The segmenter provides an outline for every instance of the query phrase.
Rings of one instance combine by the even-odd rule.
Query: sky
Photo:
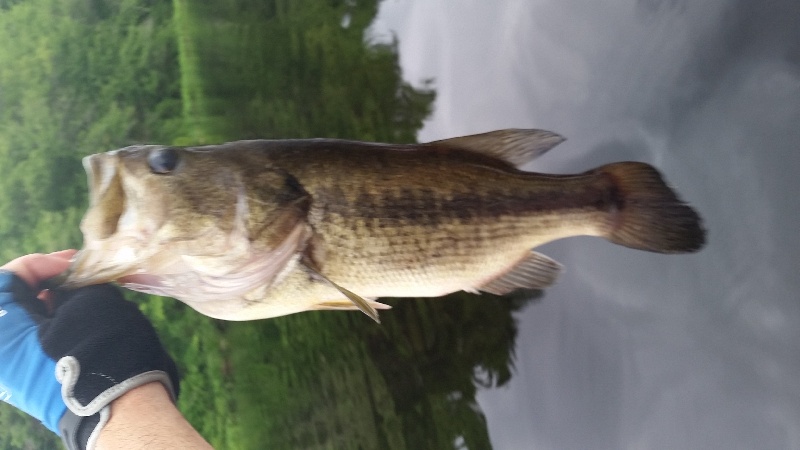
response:
[[[417,85],[432,77],[438,95],[434,112],[419,135],[420,142],[511,127],[549,129],[569,139],[527,169],[558,173],[581,172],[607,162],[636,159],[656,165],[682,196],[699,210],[709,231],[709,245],[696,255],[664,256],[618,247],[597,238],[569,238],[538,249],[567,266],[557,285],[520,314],[516,374],[508,386],[478,393],[495,449],[800,449],[800,237],[800,34],[800,3],[796,0],[710,0],[701,2],[684,0],[494,0],[384,0],[370,38],[397,36],[405,79]]]

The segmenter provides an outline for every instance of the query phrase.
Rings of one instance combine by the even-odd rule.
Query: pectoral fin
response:
[[[319,310],[361,310],[354,302],[346,300],[330,300],[321,302],[313,306],[312,309]],[[391,306],[378,302],[366,299],[364,300],[372,307],[377,310],[382,310],[391,309]]]
[[[550,258],[540,253],[530,251],[526,256],[513,266],[506,272],[478,287],[478,290],[498,295],[503,295],[511,292],[517,289],[540,289],[545,288],[553,284],[556,280],[561,270],[562,265]]]
[[[331,285],[337,289],[344,295],[354,303],[360,310],[371,318],[378,323],[380,323],[380,321],[377,310],[365,299],[342,287],[334,283],[329,280],[327,280]]]
[[[376,308],[371,305],[370,302],[341,286],[331,281],[316,269],[306,260],[305,265],[316,277],[335,288],[352,302],[357,308],[378,323],[380,322]],[[333,305],[336,302],[324,302],[323,304]]]

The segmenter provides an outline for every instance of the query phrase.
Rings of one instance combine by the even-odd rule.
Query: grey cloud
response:
[[[614,160],[643,160],[656,164],[685,199],[699,208],[710,231],[708,248],[693,256],[660,256],[617,247],[595,238],[577,238],[551,244],[539,249],[567,266],[559,285],[547,291],[542,301],[521,313],[517,373],[506,390],[480,392],[495,448],[692,449],[700,448],[763,449],[800,448],[800,259],[800,151],[800,3],[795,0],[619,1],[460,2],[456,9],[449,0],[417,1],[393,22],[399,34],[404,69],[412,81],[435,76],[440,93],[436,112],[421,135],[424,140],[511,126],[535,126],[563,133],[569,140],[535,163],[536,171],[579,171]]]

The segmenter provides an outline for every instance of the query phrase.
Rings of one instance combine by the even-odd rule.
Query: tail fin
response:
[[[632,248],[662,253],[679,253],[696,252],[704,246],[706,232],[696,211],[679,199],[674,191],[667,186],[659,172],[648,164],[636,162],[622,162],[599,167],[595,172],[607,176],[612,180],[611,197],[616,207],[611,215],[611,222],[607,238],[612,242]]]

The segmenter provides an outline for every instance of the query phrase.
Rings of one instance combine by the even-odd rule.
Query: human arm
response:
[[[39,419],[51,430],[66,435],[63,426],[66,418],[74,417],[73,423],[90,424],[88,430],[100,448],[211,448],[179,413],[173,401],[177,393],[178,381],[173,362],[163,349],[151,325],[133,304],[124,300],[116,289],[108,285],[94,286],[56,297],[38,290],[39,283],[65,270],[73,253],[68,251],[46,255],[38,254],[19,257],[0,268],[0,384],[6,392],[1,398]],[[85,429],[79,433],[84,446],[89,437]]]
[[[158,381],[135,388],[111,403],[111,412],[110,419],[100,432],[97,444],[97,450],[107,450],[194,449],[208,449],[212,448],[189,423],[175,406],[165,388]]]

